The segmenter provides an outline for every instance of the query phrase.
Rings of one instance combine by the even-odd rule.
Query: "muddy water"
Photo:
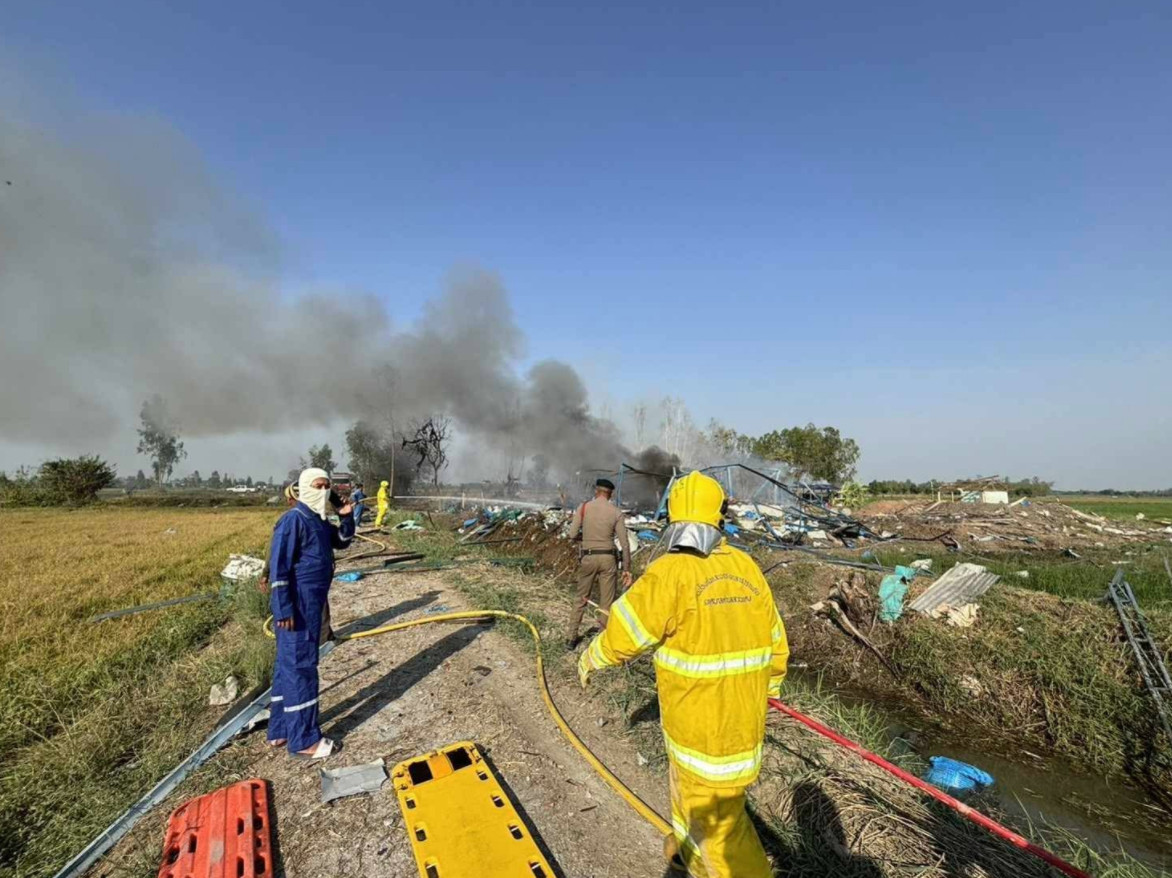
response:
[[[857,692],[829,686],[823,680],[822,691],[831,691],[847,705],[866,704],[887,716],[890,736],[909,742],[922,757],[945,756],[978,766],[997,780],[992,791],[1014,824],[1032,823],[1060,828],[1104,852],[1117,852],[1121,847],[1134,857],[1160,870],[1172,872],[1172,813],[1161,808],[1142,791],[1121,781],[1082,771],[1059,757],[1043,757],[1020,749],[1010,753],[999,752],[994,745],[964,739],[953,730],[934,726],[893,704],[869,698]],[[798,671],[799,678],[809,685],[818,685],[816,676]]]

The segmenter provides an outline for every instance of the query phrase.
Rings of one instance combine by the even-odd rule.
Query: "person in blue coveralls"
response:
[[[355,528],[361,524],[361,520],[364,509],[363,501],[367,498],[363,491],[363,485],[360,481],[356,485],[350,497],[351,502],[353,505],[353,516]]]
[[[298,502],[281,517],[274,531],[269,555],[270,577],[270,606],[273,616],[277,647],[267,739],[271,747],[287,746],[289,753],[301,759],[323,759],[332,753],[336,744],[320,732],[318,701],[318,648],[328,592],[334,573],[334,549],[348,546],[355,530],[352,509],[348,503],[337,509],[340,527],[330,522],[330,479],[323,469],[311,468],[301,472],[298,483]]]

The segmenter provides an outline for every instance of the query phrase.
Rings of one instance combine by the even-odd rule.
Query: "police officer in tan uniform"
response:
[[[597,581],[599,593],[599,609],[606,615],[616,597],[619,553],[615,546],[616,539],[621,550],[623,587],[631,586],[630,549],[623,512],[610,501],[615,487],[608,479],[597,479],[595,487],[595,495],[593,499],[579,507],[574,514],[569,534],[570,540],[581,539],[578,586],[566,638],[572,648],[579,642],[578,631],[593,586]]]

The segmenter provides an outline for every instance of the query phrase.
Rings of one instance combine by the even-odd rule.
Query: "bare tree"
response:
[[[682,399],[669,397],[665,397],[661,404],[663,412],[662,433],[662,444],[665,450],[686,462],[690,459],[696,431],[690,413]]]
[[[449,437],[451,421],[448,417],[434,415],[421,423],[413,422],[411,426],[411,438],[402,439],[402,448],[411,450],[417,457],[416,468],[417,474],[427,470],[431,472],[434,486],[438,486],[440,472],[447,466],[447,442]]]
[[[637,449],[641,449],[645,446],[647,413],[647,404],[640,402],[633,407],[632,412],[635,434],[635,442]]]

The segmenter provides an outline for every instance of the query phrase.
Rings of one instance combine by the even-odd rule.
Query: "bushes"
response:
[[[115,469],[98,456],[82,456],[75,458],[61,458],[43,463],[35,475],[23,467],[12,477],[0,472],[0,506],[34,506],[57,505],[65,503],[79,505],[94,501],[99,491],[112,485],[116,478]]]

